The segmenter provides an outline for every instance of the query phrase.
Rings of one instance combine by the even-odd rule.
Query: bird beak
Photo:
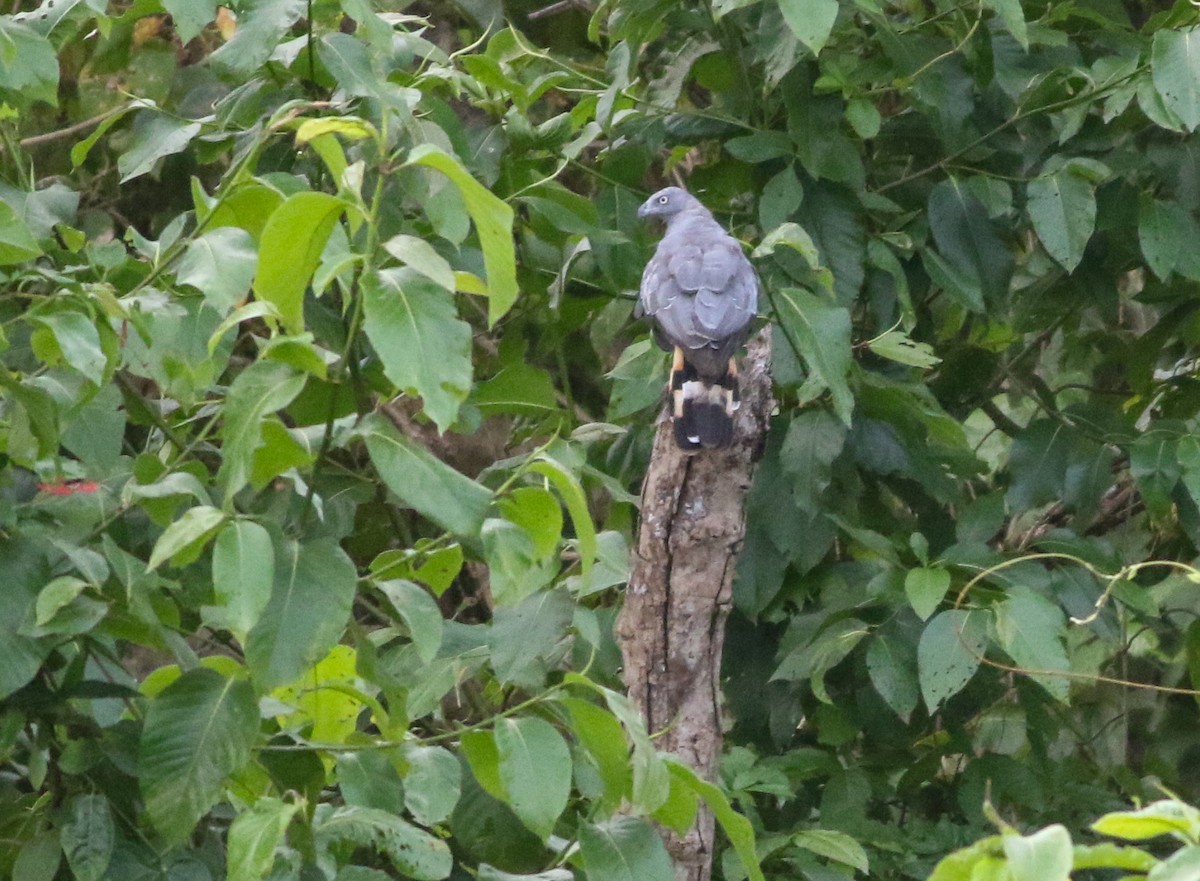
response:
[[[640,220],[644,220],[649,216],[651,207],[650,200],[640,205],[637,211],[637,215]]]

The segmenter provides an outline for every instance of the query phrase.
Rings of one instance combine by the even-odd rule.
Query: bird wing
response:
[[[686,236],[666,235],[645,268],[639,300],[645,313],[652,317],[672,343],[691,350],[721,348],[749,324],[756,313],[758,285],[757,277],[737,242],[718,228],[715,235],[706,229]]]

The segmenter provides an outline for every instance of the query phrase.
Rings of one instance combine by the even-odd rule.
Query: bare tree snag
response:
[[[629,583],[617,629],[624,660],[624,678],[629,695],[640,707],[650,732],[664,731],[656,745],[688,762],[704,778],[714,780],[721,748],[720,673],[725,623],[730,607],[734,566],[745,532],[745,500],[757,460],[761,457],[773,402],[769,375],[770,339],[768,327],[751,340],[741,374],[742,404],[735,417],[734,439],[731,447],[688,454],[677,449],[669,420],[659,425],[641,497],[641,520]],[[680,881],[710,881],[715,821],[703,807],[695,827],[685,836],[664,833]]]

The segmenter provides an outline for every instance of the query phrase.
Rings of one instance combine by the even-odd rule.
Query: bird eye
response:
[[[666,195],[661,195],[658,200],[658,203],[665,205],[669,201],[669,197]]]

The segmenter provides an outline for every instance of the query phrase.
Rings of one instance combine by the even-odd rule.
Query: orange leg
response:
[[[684,402],[683,391],[683,382],[685,366],[683,351],[680,347],[676,346],[673,351],[672,365],[670,383],[673,405],[673,412],[674,418],[682,418]]]

